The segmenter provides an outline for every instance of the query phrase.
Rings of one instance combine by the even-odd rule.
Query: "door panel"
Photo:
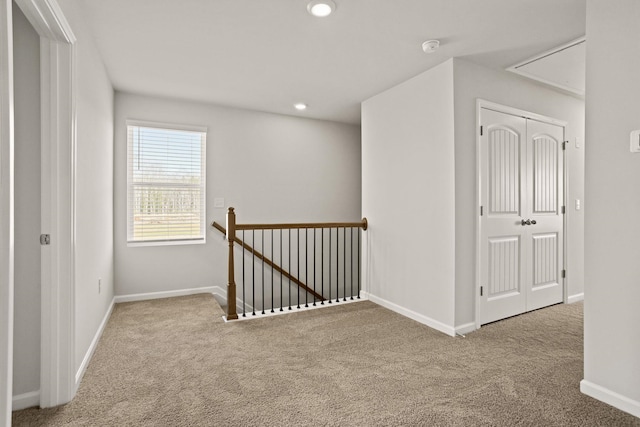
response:
[[[481,297],[481,323],[487,323],[523,312],[526,306],[525,273],[523,253],[523,246],[526,242],[523,238],[520,223],[523,206],[523,195],[526,189],[522,167],[526,150],[526,121],[522,118],[503,114],[483,109],[482,114],[486,130],[481,138],[481,167],[482,171],[481,186],[483,206],[487,206],[487,211],[483,218],[481,241],[481,274],[484,292]]]
[[[528,280],[531,284],[527,289],[527,311],[536,309],[561,302],[563,297],[563,285],[561,277],[563,266],[563,216],[561,209],[564,198],[564,187],[563,182],[564,168],[562,145],[564,131],[561,127],[533,120],[527,120],[527,131],[531,161],[529,167],[532,180],[527,189],[533,195],[531,211],[526,217],[536,224],[527,226],[530,254],[527,261],[529,274]]]
[[[563,200],[563,163],[562,142],[564,131],[561,127],[482,108],[481,117],[484,131],[480,143],[481,168],[480,172],[481,204],[487,209],[481,218],[480,270],[482,291],[480,298],[480,322],[483,324],[560,302],[563,294],[561,275],[563,263],[563,220],[560,208]]]
[[[489,260],[488,300],[509,296],[521,292],[520,269],[520,236],[509,236],[498,238],[489,238]]]
[[[519,214],[520,210],[520,144],[521,136],[514,130],[501,126],[488,129],[488,139],[489,145],[488,149],[489,171],[489,214],[493,215],[514,214]]]
[[[532,139],[533,151],[533,213],[556,213],[557,209],[557,185],[558,161],[557,157],[559,141],[556,140],[546,135],[542,135]]]

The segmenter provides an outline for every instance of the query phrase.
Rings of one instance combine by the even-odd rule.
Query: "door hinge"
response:
[[[483,126],[480,126],[480,135],[483,136]]]
[[[480,206],[480,216],[483,216],[483,206]]]
[[[43,245],[50,245],[50,235],[48,234],[41,234],[40,237],[40,244]]]
[[[480,296],[483,296],[483,286],[481,286],[480,289]]]
[[[561,213],[564,214],[565,214],[566,210],[566,208],[567,207],[563,206],[561,208]]]
[[[564,268],[561,273],[561,277],[564,278],[566,278],[566,271]]]

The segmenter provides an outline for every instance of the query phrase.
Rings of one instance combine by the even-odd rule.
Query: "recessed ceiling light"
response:
[[[308,12],[314,16],[319,17],[325,17],[331,14],[336,8],[336,4],[331,0],[313,0],[308,3],[307,8]]]
[[[422,48],[425,53],[432,53],[436,51],[439,47],[440,43],[439,40],[427,40],[429,41],[425,41],[422,45]]]
[[[307,105],[304,103],[296,103],[295,105],[294,103],[294,108],[295,108],[300,111],[306,110],[307,109]]]

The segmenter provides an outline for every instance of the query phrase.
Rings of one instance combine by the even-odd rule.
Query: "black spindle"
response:
[[[343,301],[346,301],[346,248],[346,227],[343,227]]]
[[[340,228],[336,227],[336,302],[340,302],[339,295],[339,229]]]
[[[309,282],[308,281],[308,230],[309,229],[305,228],[305,283],[308,287]],[[308,292],[305,291],[305,308],[308,308]]]
[[[242,230],[242,295],[243,313],[242,317],[246,317],[246,307],[245,300],[246,302],[245,293],[245,239],[245,230]]]
[[[328,303],[331,304],[332,302],[331,292],[332,286],[331,281],[332,279],[331,270],[332,254],[331,256],[332,248],[332,229],[330,228],[328,229],[329,235],[329,258],[328,256],[329,264],[329,269],[328,273],[329,283],[329,296]]]
[[[283,275],[281,272],[280,277],[280,300],[281,298],[280,305],[280,311],[283,311]],[[283,258],[282,241],[282,237],[283,229],[280,229],[280,264],[283,268]]]
[[[301,278],[300,271],[300,230],[298,227],[297,232],[297,274],[298,282],[299,282],[300,278]],[[300,309],[300,288],[299,283],[297,285],[297,308]]]
[[[255,230],[252,230],[252,315],[254,316],[256,315],[255,310],[256,301],[255,300]]]
[[[313,281],[314,299],[313,306],[316,306],[316,275],[316,234],[317,229],[314,228],[313,231],[313,275],[314,279]]]
[[[357,298],[360,299],[361,281],[360,271],[361,251],[360,237],[361,231],[359,227],[357,231],[358,239],[358,251],[357,255],[358,275],[358,294]]]
[[[289,229],[288,236],[289,241],[288,252],[288,262],[289,274],[288,281],[289,285],[288,288],[288,294],[289,304],[288,309],[292,311],[291,302],[291,277],[292,273],[291,264],[291,229]]]
[[[264,266],[264,262],[266,251],[265,253],[264,242],[264,230],[261,230],[261,248],[263,256],[262,257],[262,310],[261,314],[265,314],[264,306],[265,304],[265,291],[265,285]]]
[[[321,231],[321,292],[322,298],[321,305],[324,305],[324,228],[322,228]]]
[[[351,279],[350,283],[351,295],[350,299],[352,300],[354,299],[353,294],[353,282],[354,280],[353,275],[354,271],[353,264],[353,252],[354,248],[353,243],[353,235],[354,229],[355,228],[351,227],[351,234],[350,243],[351,241],[350,250],[351,248],[350,255],[350,263]]]
[[[271,313],[274,313],[274,269],[272,266],[271,271]],[[274,251],[274,231],[275,230],[271,229],[271,257],[275,262]]]

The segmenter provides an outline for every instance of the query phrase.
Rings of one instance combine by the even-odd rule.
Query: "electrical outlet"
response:
[[[214,198],[214,208],[224,208],[225,206],[225,202],[224,198]]]
[[[101,292],[101,283],[102,279],[100,277],[98,280],[98,289],[100,295]]]

